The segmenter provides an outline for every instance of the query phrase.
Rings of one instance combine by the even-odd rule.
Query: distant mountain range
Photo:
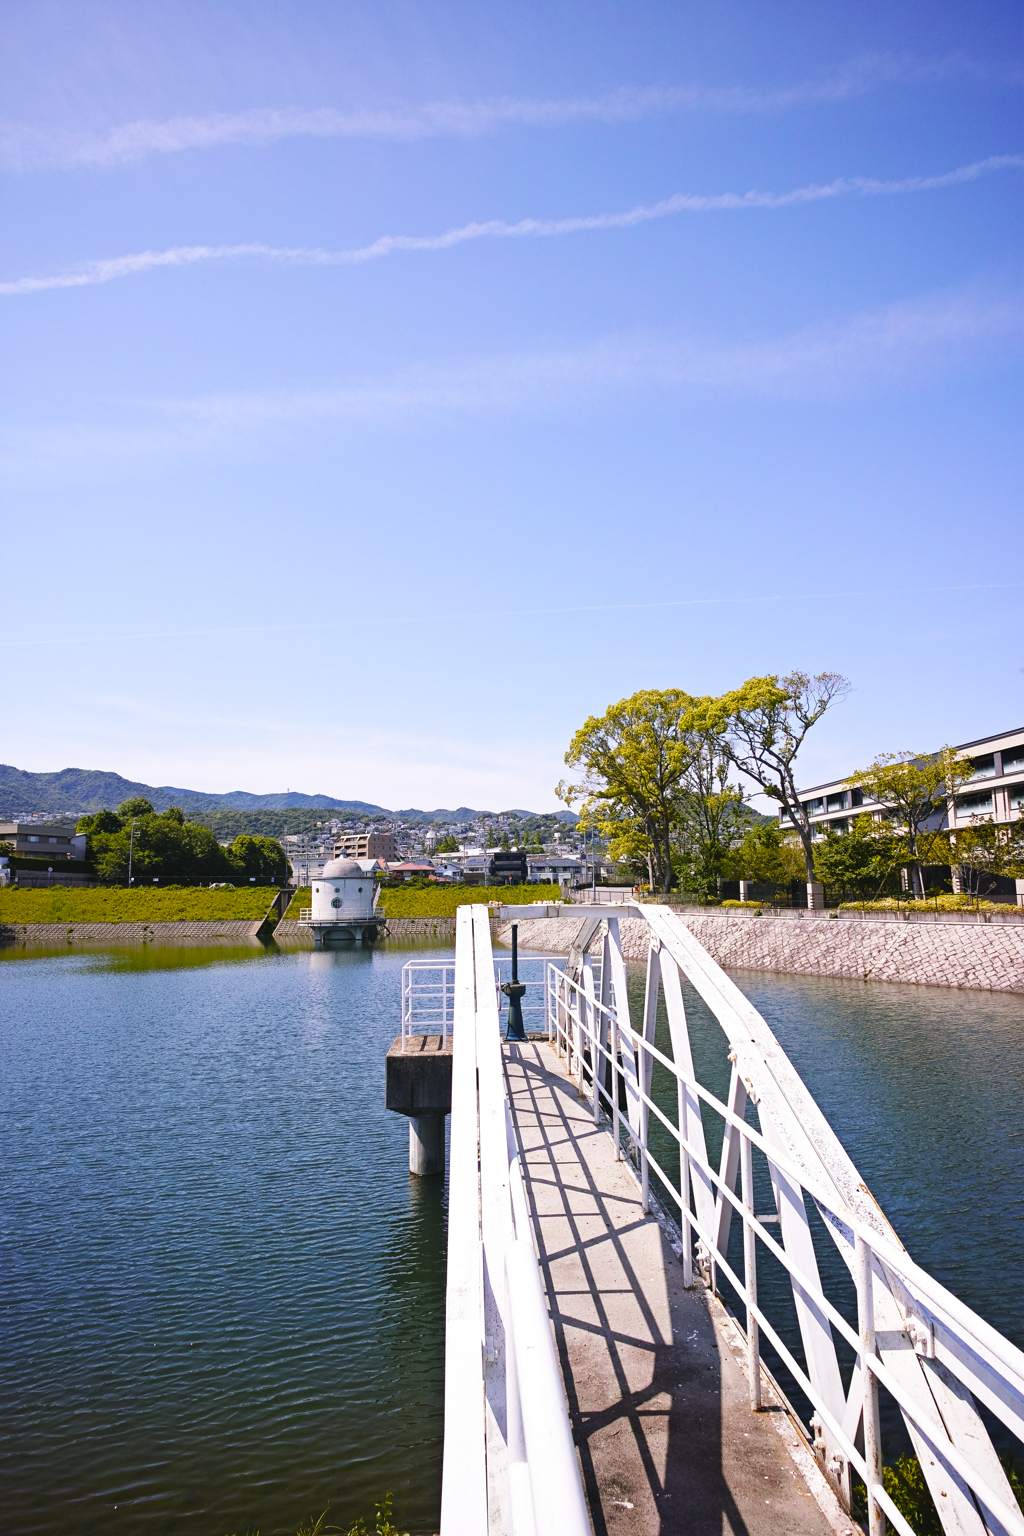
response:
[[[40,812],[80,815],[106,808],[114,809],[126,799],[143,795],[159,813],[174,805],[187,812],[208,812],[225,809],[250,810],[326,809],[408,820],[462,822],[496,814],[464,807],[432,810],[406,809],[395,811],[367,802],[290,791],[259,795],[239,790],[219,795],[169,786],[156,787],[128,780],[115,773],[71,768],[52,773],[33,773],[0,764],[0,818],[11,819]],[[562,820],[574,825],[577,817],[568,810],[555,813]],[[518,810],[501,813],[528,817],[539,813]]]

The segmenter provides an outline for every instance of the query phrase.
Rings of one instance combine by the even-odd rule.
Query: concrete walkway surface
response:
[[[595,1536],[654,1532],[706,1536],[828,1536],[859,1531],[840,1509],[804,1446],[766,1385],[767,1412],[751,1413],[739,1337],[721,1305],[700,1285],[684,1290],[681,1263],[654,1216],[642,1213],[638,1184],[625,1163],[616,1161],[612,1138],[593,1116],[550,1045],[533,1041],[504,1044],[507,1083],[533,1225]]]

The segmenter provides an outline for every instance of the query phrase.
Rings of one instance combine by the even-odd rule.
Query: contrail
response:
[[[129,641],[236,636],[334,630],[356,627],[364,622],[360,619],[271,625],[225,627],[57,637],[43,636],[0,641],[0,648],[117,643]],[[648,611],[715,606],[745,606],[797,601],[795,594],[779,593],[749,597],[712,597],[629,603],[579,605],[516,610],[521,617],[539,617]],[[946,594],[968,592],[1022,590],[1024,583],[990,583],[834,591],[815,594],[818,600],[866,599],[901,596]],[[401,616],[396,622],[417,625],[432,622],[444,624],[467,619],[490,619],[503,616],[504,611],[482,610],[478,612]]]
[[[0,168],[17,172],[48,168],[107,167],[135,163],[151,155],[207,150],[229,145],[260,147],[291,138],[370,140],[410,143],[442,137],[474,138],[509,127],[552,128],[574,123],[623,123],[690,112],[737,115],[776,114],[795,109],[837,104],[886,86],[937,84],[953,78],[969,78],[977,85],[1020,86],[1022,73],[1013,63],[982,63],[960,54],[928,58],[890,54],[861,55],[844,63],[832,75],[771,87],[664,84],[617,88],[601,96],[546,99],[502,97],[338,109],[333,107],[267,107],[161,119],[137,119],[97,133],[0,120]]]
[[[624,211],[558,219],[527,218],[513,222],[498,219],[472,222],[435,235],[385,235],[364,246],[332,251],[320,248],[272,246],[258,242],[214,246],[184,245],[161,251],[146,251],[93,261],[68,273],[26,277],[0,282],[0,296],[22,296],[45,291],[97,285],[161,268],[175,268],[203,263],[253,259],[294,266],[358,266],[398,253],[437,252],[476,240],[550,238],[581,233],[632,227],[675,215],[777,209],[849,197],[897,196],[937,190],[968,183],[999,172],[1024,168],[1024,155],[1005,153],[934,175],[887,180],[870,177],[844,177],[825,184],[816,183],[781,193],[755,190],[708,195],[677,193],[652,204],[642,204]]]

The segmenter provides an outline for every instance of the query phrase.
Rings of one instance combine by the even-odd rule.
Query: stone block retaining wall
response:
[[[12,924],[0,924],[0,945],[6,947],[33,948],[76,947],[119,947],[146,944],[157,946],[205,945],[226,947],[260,944],[259,935],[264,919],[252,920],[156,922],[79,922]]]
[[[931,925],[892,921],[852,921],[818,916],[799,922],[778,922],[770,918],[731,917],[720,913],[697,915],[688,913],[680,920],[725,969],[749,969],[1018,993],[1024,993],[1024,927],[985,925],[974,923]],[[565,954],[582,919],[568,917],[519,923],[520,947]],[[646,959],[649,930],[641,918],[626,918],[619,920],[625,958]],[[510,926],[505,924],[498,937],[510,943]]]

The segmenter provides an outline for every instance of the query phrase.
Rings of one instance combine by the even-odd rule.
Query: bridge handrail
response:
[[[489,1536],[509,1530],[545,1536],[590,1536],[591,1529],[536,1255],[504,1080],[488,908],[461,906],[456,928],[445,1370],[445,1438],[440,1536]]]
[[[1024,1520],[969,1394],[975,1394],[1019,1439],[1024,1437],[1024,1354],[913,1262],[874,1202],[852,1164],[810,1098],[764,1021],[671,912],[663,907],[643,912],[652,930],[642,1033],[617,1006],[627,992],[616,917],[592,927],[603,927],[600,999],[590,958],[584,955],[572,975],[549,963],[547,977],[548,1030],[583,1092],[589,1084],[595,1122],[607,1115],[620,1157],[623,1128],[637,1163],[645,1209],[652,1167],[679,1207],[685,1285],[692,1284],[692,1236],[712,1284],[717,1270],[725,1274],[748,1310],[747,1353],[752,1407],[760,1404],[759,1330],[763,1330],[816,1410],[816,1450],[848,1507],[851,1464],[868,1487],[871,1536],[884,1530],[884,1514],[903,1536],[915,1536],[882,1485],[877,1389],[880,1382],[900,1404],[920,1458],[946,1531],[1024,1533]],[[686,974],[713,1009],[733,1048],[729,1104],[701,1086],[693,1072],[678,974]],[[803,1369],[757,1302],[756,1245],[759,1240],[790,1275],[809,1369]],[[823,1292],[803,1203],[805,1193],[814,1201],[857,1284],[858,1320],[856,1331]],[[753,1204],[752,1153],[755,1148],[768,1159],[785,1248],[766,1232]],[[680,1147],[678,1189],[649,1149],[647,1132],[651,1112]],[[649,1094],[655,1060],[677,1081],[677,1126]],[[725,1126],[721,1167],[714,1170],[707,1156],[700,1105],[721,1116]],[[829,1325],[855,1350],[857,1365],[848,1397],[842,1390]],[[675,1061],[653,1043],[659,985],[664,985]],[[733,1211],[744,1224],[744,1279],[731,1267],[726,1252]],[[762,1133],[743,1118],[748,1098],[760,1106]],[[840,1191],[844,1182],[858,1195],[862,1210],[856,1213]],[[792,1124],[794,1105],[818,1125]],[[862,1417],[866,1429],[863,1455],[854,1442]],[[618,1108],[623,1087],[628,1108]],[[876,1345],[876,1320],[884,1342]],[[742,1194],[733,1192],[738,1171]]]
[[[406,1050],[408,1039],[425,1028],[433,1034],[439,1024],[443,1047],[447,1045],[449,1027],[454,1021],[456,986],[456,963],[449,961],[408,961],[402,968],[402,1051]]]

